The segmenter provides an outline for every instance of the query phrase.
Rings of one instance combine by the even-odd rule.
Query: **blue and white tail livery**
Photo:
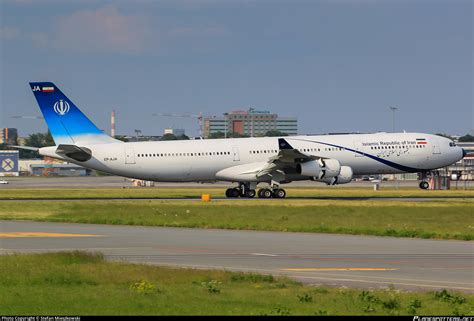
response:
[[[77,107],[69,98],[65,96],[55,84],[50,82],[31,82],[30,86],[39,105],[56,145],[63,144],[109,143],[118,141],[105,134],[90,121]]]
[[[154,181],[183,182],[225,181],[238,183],[238,187],[228,189],[225,194],[229,197],[267,197],[283,198],[287,194],[278,186],[292,181],[307,180],[325,183],[330,185],[350,183],[355,175],[368,175],[419,172],[423,180],[420,184],[421,188],[428,188],[427,178],[431,170],[447,166],[463,158],[467,154],[450,139],[423,133],[387,133],[324,135],[251,138],[145,142],[120,142],[105,134],[98,128],[51,82],[35,82],[30,84],[57,146],[38,148],[41,155],[58,158],[87,168],[122,176]],[[269,185],[256,193],[257,184]]]

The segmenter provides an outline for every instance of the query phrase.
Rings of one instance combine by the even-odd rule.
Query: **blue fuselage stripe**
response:
[[[424,171],[423,170],[398,164],[391,161],[386,160],[370,154],[342,146],[316,141],[307,140],[303,139],[291,139],[294,140],[303,141],[308,142],[325,145],[338,148],[342,148],[342,149],[356,153],[370,158],[393,168],[406,172],[411,172],[411,173]]]

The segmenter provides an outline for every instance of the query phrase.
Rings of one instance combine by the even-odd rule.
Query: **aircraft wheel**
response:
[[[252,189],[248,190],[247,190],[245,194],[245,197],[250,198],[254,198],[256,195],[256,191]]]
[[[282,199],[286,197],[286,191],[283,189],[276,189],[273,193],[273,194],[275,198],[279,198]]]
[[[262,198],[267,198],[267,199],[272,197],[273,195],[272,191],[269,189],[261,189],[259,192],[259,197]]]
[[[429,183],[425,181],[421,181],[423,182],[420,182],[419,186],[421,189],[425,189],[425,190],[429,188]]]
[[[234,198],[238,197],[240,193],[239,189],[235,188],[230,188],[226,190],[226,197],[230,198]]]

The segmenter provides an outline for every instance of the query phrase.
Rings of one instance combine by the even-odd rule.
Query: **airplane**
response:
[[[225,181],[239,184],[226,190],[226,196],[230,198],[242,197],[249,198],[286,198],[286,191],[279,186],[292,181],[309,180],[333,185],[350,183],[355,175],[369,175],[411,173],[421,173],[420,189],[430,188],[427,178],[432,170],[448,166],[464,157],[466,152],[449,139],[435,135],[420,133],[387,133],[322,135],[192,140],[184,141],[123,142],[107,135],[90,121],[79,109],[53,82],[31,82],[30,86],[52,135],[56,146],[38,148],[22,146],[15,147],[37,150],[40,155],[56,158],[88,168],[116,175],[143,180],[167,182],[206,182]],[[257,185],[262,183],[269,186],[256,191]]]

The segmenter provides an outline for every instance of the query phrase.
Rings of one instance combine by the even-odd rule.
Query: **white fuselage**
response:
[[[215,175],[221,170],[245,164],[263,165],[279,152],[278,137],[219,139],[176,141],[113,143],[89,144],[76,144],[92,150],[92,158],[84,163],[68,159],[67,160],[85,167],[117,175],[145,180],[178,182],[193,181],[208,181],[223,180]],[[451,141],[445,138],[433,135],[417,133],[378,133],[374,134],[351,134],[284,137],[294,148],[305,154],[338,160],[341,165],[352,167],[354,175],[371,174],[384,174],[426,171],[450,165],[462,158],[463,153],[461,148],[451,145]],[[299,175],[289,169],[285,181],[311,179],[308,177]],[[54,152],[56,147],[40,148],[40,154],[65,159]]]

